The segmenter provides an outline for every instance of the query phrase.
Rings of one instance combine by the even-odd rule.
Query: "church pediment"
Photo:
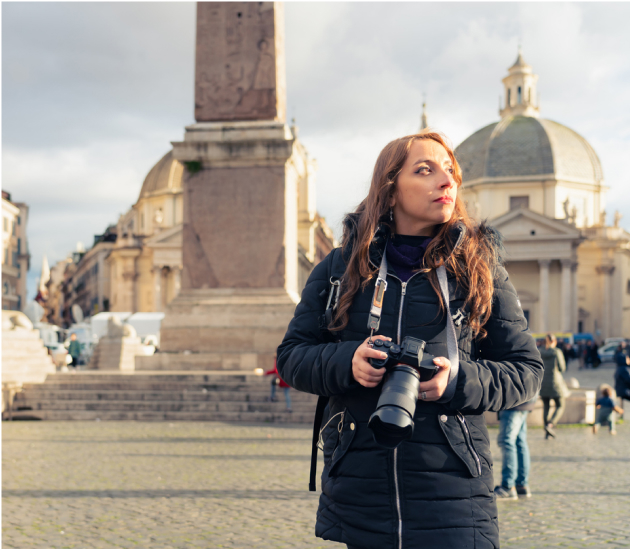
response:
[[[527,209],[517,209],[509,212],[490,221],[491,225],[500,231],[506,240],[517,239],[524,237],[536,237],[566,239],[578,239],[582,236],[580,230],[562,220],[553,219]]]
[[[183,225],[179,224],[171,228],[159,232],[153,235],[145,241],[145,245],[150,248],[169,247],[182,247],[182,241]]]

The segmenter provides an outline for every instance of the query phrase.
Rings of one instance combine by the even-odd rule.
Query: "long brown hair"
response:
[[[459,189],[462,183],[461,169],[450,146],[444,136],[434,131],[426,130],[419,133],[406,136],[388,143],[378,156],[374,169],[368,196],[360,203],[354,213],[346,216],[342,241],[344,258],[350,255],[341,284],[339,304],[329,327],[330,331],[340,331],[348,325],[349,309],[359,288],[365,289],[379,269],[369,262],[369,249],[380,223],[388,224],[391,233],[395,233],[395,223],[389,220],[391,199],[396,189],[396,182],[413,142],[422,139],[430,139],[442,145],[448,153],[454,168],[453,177]],[[469,325],[475,335],[486,336],[483,326],[490,316],[493,291],[493,266],[497,260],[497,252],[489,241],[481,236],[469,218],[458,192],[451,220],[435,227],[433,237],[424,254],[424,271],[439,299],[441,308],[445,309],[435,269],[446,262],[447,269],[455,274],[457,281],[466,292],[465,304],[470,310]],[[466,231],[461,243],[454,249],[456,243],[447,236],[457,223],[464,224]]]

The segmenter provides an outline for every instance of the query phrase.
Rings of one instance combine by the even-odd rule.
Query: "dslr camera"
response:
[[[372,430],[375,441],[382,446],[392,449],[398,446],[404,440],[409,440],[413,436],[414,423],[413,419],[415,411],[420,383],[431,379],[439,369],[433,362],[434,356],[424,352],[425,341],[411,337],[405,337],[400,346],[390,341],[378,340],[373,341],[373,348],[386,353],[388,357],[381,360],[372,358],[368,360],[373,367],[379,369],[383,367],[388,368],[375,412],[371,416],[367,426]]]

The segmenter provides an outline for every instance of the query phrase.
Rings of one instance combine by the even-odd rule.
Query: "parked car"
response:
[[[629,342],[627,338],[619,337],[608,337],[610,338],[606,338],[604,343],[606,344],[611,343],[615,343],[619,344],[623,341]]]
[[[599,347],[598,352],[599,357],[602,363],[605,362],[610,362],[614,361],[614,356],[618,346],[619,346],[619,341],[612,341],[603,345]]]

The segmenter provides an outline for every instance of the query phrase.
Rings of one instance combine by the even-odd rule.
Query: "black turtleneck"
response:
[[[388,266],[392,268],[398,277],[405,283],[422,265],[425,251],[432,238],[428,236],[397,235],[393,236],[388,242],[386,254],[387,256]]]

